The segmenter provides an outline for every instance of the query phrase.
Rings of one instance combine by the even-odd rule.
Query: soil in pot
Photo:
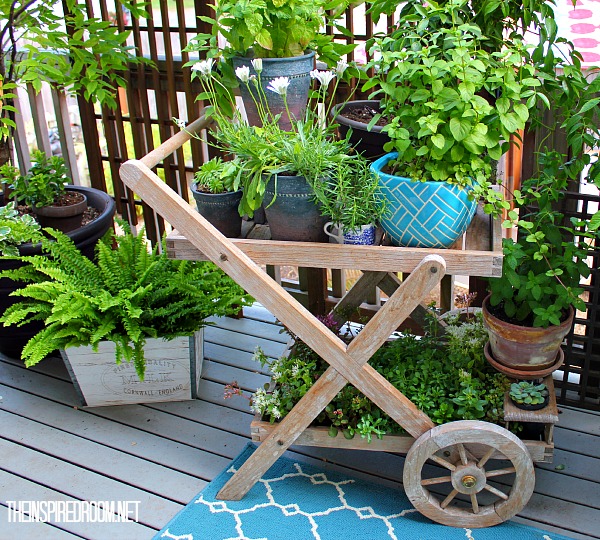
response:
[[[376,100],[358,100],[341,104],[333,108],[331,113],[335,118],[335,122],[339,125],[338,130],[341,138],[345,138],[351,128],[352,132],[349,139],[351,146],[359,153],[368,159],[373,160],[385,154],[383,147],[384,144],[390,141],[388,135],[380,131],[388,122],[386,118],[380,118],[378,122],[372,127],[370,131],[367,128],[374,116],[379,113],[379,102]]]

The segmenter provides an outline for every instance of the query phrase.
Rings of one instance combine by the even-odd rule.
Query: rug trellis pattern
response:
[[[321,470],[311,465],[280,458],[241,501],[219,501],[215,497],[219,490],[256,448],[250,443],[227,469],[212,482],[161,531],[156,535],[155,539],[188,540],[374,540],[392,539],[447,540],[565,540],[566,537],[510,522],[487,529],[450,528],[432,522],[414,509],[402,491],[352,478],[335,472]]]

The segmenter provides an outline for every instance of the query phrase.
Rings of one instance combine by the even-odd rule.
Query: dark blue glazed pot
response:
[[[268,84],[277,77],[288,77],[290,81],[286,97],[289,110],[292,116],[297,120],[303,120],[308,100],[308,94],[311,83],[310,72],[314,69],[315,53],[312,51],[302,56],[283,58],[262,58],[263,69],[260,75],[260,82],[267,100],[270,112],[274,115],[282,113],[279,123],[282,129],[289,130],[292,126],[287,114],[283,97],[274,92],[267,89]],[[254,101],[259,99],[251,84],[250,88],[255,95],[254,100],[250,93],[249,88],[246,84],[240,83],[240,91],[248,119],[249,125],[261,125],[260,118]],[[257,75],[252,65],[252,57],[233,57],[233,69],[242,66],[248,66],[252,75]]]
[[[372,163],[371,170],[379,176],[382,195],[387,201],[388,214],[381,220],[381,225],[395,246],[434,248],[449,248],[466,231],[475,213],[477,204],[475,200],[468,200],[469,190],[443,182],[432,181],[416,182],[408,178],[391,175],[381,171],[389,162],[397,157],[397,153],[390,153]]]

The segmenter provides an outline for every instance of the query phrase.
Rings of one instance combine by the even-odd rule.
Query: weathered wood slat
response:
[[[198,491],[198,486],[205,482],[191,476],[131,455],[125,454],[121,451],[50,426],[41,425],[33,420],[0,410],[0,422],[3,426],[2,437],[15,443],[25,440],[32,449],[51,455],[71,464],[81,466],[103,475],[117,478],[131,485],[186,505]],[[89,463],[89,455],[95,455],[94,461]]]
[[[251,335],[239,334],[233,334],[229,331],[221,328],[210,327],[205,329],[205,340],[214,343],[230,343],[231,348],[253,353],[257,346],[262,348],[266,355],[274,358],[280,356],[283,349],[283,342],[275,342],[271,340],[256,337]]]
[[[73,498],[85,500],[92,488],[101,498],[99,500],[117,501],[121,500],[140,501],[139,510],[139,522],[154,529],[160,529],[167,520],[181,509],[182,505],[167,500],[142,490],[122,484],[116,480],[75,466],[58,459],[5,440],[0,439],[0,451],[3,455],[2,466],[5,471],[38,483],[50,483],[58,490]],[[2,494],[10,500],[19,500],[19,493],[8,490]]]
[[[61,530],[52,525],[40,523],[7,523],[8,517],[6,508],[1,508],[0,515],[0,534],[10,530],[10,536],[1,536],[5,538],[20,538],[31,540],[38,538],[42,540],[58,540],[84,537],[91,540],[101,540],[108,537],[113,538],[148,538],[155,533],[156,528],[133,522],[129,523],[102,523],[102,527],[98,527],[98,523],[61,523],[57,526],[67,531]],[[7,500],[22,501],[66,501],[81,500],[22,477],[0,470],[0,497],[3,503]],[[19,535],[19,531],[23,531],[23,535]],[[100,496],[100,492],[95,492]]]
[[[248,335],[257,338],[286,344],[288,340],[286,334],[281,333],[282,326],[255,320],[248,318],[236,319],[228,317],[212,317],[207,320],[216,324],[205,328],[206,332],[212,329],[227,330],[232,331],[234,337],[239,334]],[[246,313],[246,308],[243,312]]]
[[[73,409],[33,395],[0,385],[0,392],[4,399],[3,408],[30,419],[74,435],[86,438],[110,448],[125,451],[129,454],[197,478],[199,483],[225,467],[231,457],[227,456],[223,457],[216,454],[184,443],[173,441],[161,435],[145,432],[137,428],[118,423],[109,418],[97,417],[82,410]]]
[[[501,275],[502,257],[498,252],[471,250],[448,250],[379,246],[375,249],[371,246],[363,246],[317,243],[308,244],[299,242],[265,241],[246,239],[232,239],[233,243],[258,264],[285,265],[321,268],[350,269],[396,272],[412,272],[426,255],[443,253],[447,268],[446,273],[453,275],[492,277]],[[167,248],[169,256],[176,259],[199,260],[206,259],[198,249],[184,236],[176,232],[170,234],[167,239]]]

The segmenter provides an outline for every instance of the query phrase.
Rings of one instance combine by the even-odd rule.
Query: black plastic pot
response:
[[[370,131],[368,129],[368,123],[364,123],[353,120],[343,115],[354,109],[361,109],[365,107],[371,108],[378,113],[380,109],[379,101],[375,100],[357,100],[340,104],[332,108],[331,115],[335,118],[335,122],[340,125],[338,129],[341,138],[345,138],[350,128],[353,130],[349,139],[351,146],[359,153],[368,159],[373,160],[382,156],[386,153],[383,148],[384,144],[391,141],[387,134],[382,132],[382,126],[374,125]]]
[[[231,238],[238,238],[241,234],[242,217],[239,214],[238,208],[243,192],[241,191],[218,194],[205,193],[197,190],[195,185],[191,185],[191,190],[197,205],[198,212],[220,231],[225,236]]]
[[[532,411],[540,410],[544,408],[548,405],[549,401],[549,396],[546,396],[542,403],[534,404],[518,403],[511,398],[512,403],[518,408],[523,410]]]
[[[87,198],[89,206],[95,208],[101,212],[97,219],[73,231],[66,233],[75,243],[82,253],[90,259],[94,258],[94,248],[100,238],[112,227],[115,210],[115,203],[111,196],[99,190],[80,186],[68,186],[67,189],[82,192]],[[10,357],[19,358],[22,350],[29,339],[43,328],[43,324],[37,321],[19,327],[15,326],[5,327],[0,323],[0,352]],[[0,282],[0,315],[8,308],[20,299],[8,295],[21,286],[18,282],[4,278]],[[36,255],[41,253],[41,245],[28,243],[20,246],[19,251],[22,256]],[[7,270],[17,268],[23,264],[19,261],[1,259],[0,264],[0,270]]]

